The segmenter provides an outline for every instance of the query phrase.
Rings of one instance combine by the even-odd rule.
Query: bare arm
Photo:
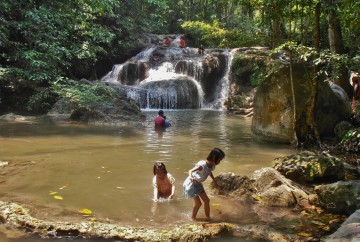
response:
[[[193,180],[192,175],[192,173],[199,170],[200,172],[203,168],[200,166],[196,166],[190,170],[189,171],[188,173],[190,178],[192,179],[190,180]]]
[[[212,179],[216,187],[217,185],[218,187],[217,181],[216,183],[215,177],[214,177],[212,172],[211,171],[210,176]]]
[[[156,177],[154,177],[153,180],[153,189],[154,187],[153,196],[153,200],[156,202],[158,199],[158,191],[156,183]]]
[[[173,198],[175,190],[175,186],[173,183],[172,186],[171,195],[169,197],[171,200]]]
[[[170,193],[169,199],[172,199],[174,195],[175,189],[175,180],[173,176],[168,173],[168,179],[169,179],[172,186],[171,191],[171,195]]]

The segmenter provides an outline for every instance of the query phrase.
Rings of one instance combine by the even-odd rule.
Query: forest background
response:
[[[166,34],[185,34],[189,46],[196,47],[201,44],[208,48],[233,48],[255,46],[266,46],[273,50],[285,49],[291,52],[293,59],[302,58],[318,66],[318,75],[322,75],[343,87],[351,99],[351,87],[349,80],[352,71],[360,71],[360,2],[356,0],[145,0],[49,0],[1,0],[0,5],[0,115],[11,111],[23,114],[37,114],[46,113],[61,95],[76,96],[79,102],[86,102],[90,100],[99,100],[94,89],[81,87],[75,85],[70,88],[59,90],[59,83],[69,80],[78,80],[82,78],[96,80],[108,72],[114,64],[121,63],[138,52],[144,47],[139,41],[145,33]]]

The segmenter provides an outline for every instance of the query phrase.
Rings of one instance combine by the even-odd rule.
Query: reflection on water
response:
[[[77,211],[81,208],[91,209],[96,217],[123,224],[159,227],[164,224],[173,225],[191,222],[191,211],[193,207],[193,201],[184,199],[182,195],[182,184],[188,172],[199,159],[205,159],[212,147],[220,147],[227,155],[214,172],[215,176],[221,172],[233,172],[240,175],[247,175],[264,166],[271,166],[274,158],[295,152],[290,147],[279,145],[259,143],[253,139],[251,132],[251,118],[230,116],[223,112],[207,110],[181,110],[171,111],[165,110],[165,114],[172,125],[169,129],[159,131],[154,129],[153,119],[157,116],[157,110],[144,111],[147,117],[143,123],[108,127],[90,127],[86,125],[66,122],[55,122],[47,118],[18,122],[0,122],[0,161],[7,161],[11,164],[23,164],[0,182],[1,200],[7,200],[30,203],[41,206],[41,211],[36,211],[36,215],[45,219],[54,216],[64,215],[64,211]],[[168,171],[176,178],[176,188],[174,201],[154,205],[152,201],[152,168],[155,161],[165,162]],[[257,219],[253,211],[235,202],[210,195],[212,200],[212,217],[217,221],[247,223]],[[55,192],[64,200],[56,200],[50,192]],[[199,212],[199,217],[204,216],[202,208]],[[209,183],[210,179],[204,183],[206,187]],[[46,209],[54,211],[49,213]]]

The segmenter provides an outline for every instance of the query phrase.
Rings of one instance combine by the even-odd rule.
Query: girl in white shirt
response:
[[[209,175],[217,186],[215,179],[212,172],[215,168],[225,156],[225,154],[222,150],[218,148],[214,148],[209,154],[206,160],[202,160],[197,163],[193,169],[189,170],[189,175],[184,182],[183,187],[184,196],[187,198],[193,198],[195,203],[192,214],[192,219],[196,219],[197,214],[202,204],[201,199],[204,203],[204,207],[206,218],[210,220],[210,200],[207,195],[202,184],[202,182],[206,180]]]

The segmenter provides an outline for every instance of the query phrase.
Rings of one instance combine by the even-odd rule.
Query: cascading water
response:
[[[180,109],[211,108],[222,109],[223,103],[227,98],[229,90],[229,76],[232,56],[231,52],[220,50],[207,50],[206,55],[200,55],[196,53],[197,50],[193,48],[182,49],[176,46],[176,38],[170,47],[166,47],[158,46],[146,49],[121,65],[114,65],[113,70],[106,75],[100,80],[124,93],[129,97],[137,101],[142,109]]]
[[[216,107],[222,109],[224,105],[224,103],[228,97],[230,89],[230,79],[229,79],[231,71],[231,67],[232,61],[237,50],[238,49],[233,49],[226,55],[228,56],[227,60],[225,73],[222,78],[220,82],[221,84],[220,89],[217,93],[216,91],[216,102],[214,102],[214,107]]]

